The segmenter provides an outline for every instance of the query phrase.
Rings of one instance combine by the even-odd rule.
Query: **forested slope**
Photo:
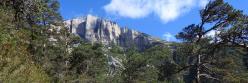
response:
[[[90,43],[73,34],[69,33],[69,29],[65,27],[63,20],[59,12],[59,2],[56,0],[1,0],[0,3],[0,82],[7,83],[248,83],[248,74],[247,70],[248,64],[248,59],[247,55],[248,49],[247,44],[248,20],[248,16],[242,13],[242,11],[235,9],[230,5],[222,0],[213,0],[203,9],[200,12],[201,21],[197,24],[192,24],[184,28],[182,32],[178,33],[177,37],[180,42],[172,42],[169,44],[152,46],[151,48],[140,51],[135,48],[124,49],[116,45],[106,46],[100,43]],[[215,35],[207,35],[211,32],[215,32]]]

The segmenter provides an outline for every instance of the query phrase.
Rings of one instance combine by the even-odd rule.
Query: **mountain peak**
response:
[[[96,19],[99,18],[99,17],[89,14],[85,16],[87,17],[85,18],[92,18]]]

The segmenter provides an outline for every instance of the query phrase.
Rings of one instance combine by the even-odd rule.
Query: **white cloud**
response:
[[[164,39],[167,41],[171,41],[174,37],[172,34],[167,32],[168,33],[163,34]]]
[[[210,0],[200,0],[199,5],[202,9],[203,8],[207,5]]]
[[[220,31],[216,30],[213,30],[209,32],[203,37],[209,37],[214,39],[215,40],[211,40],[210,43],[219,42],[221,40],[220,37],[217,36],[220,34]]]
[[[219,34],[220,34],[220,31],[214,30],[211,31],[206,34],[207,37],[214,37]]]
[[[110,0],[112,1],[108,4],[104,6],[104,10],[108,13],[113,14],[124,17],[135,18],[142,18],[147,16],[153,14],[159,17],[162,21],[166,23],[170,21],[172,21],[176,19],[183,14],[189,11],[194,7],[197,7],[194,5],[199,4],[203,4],[199,6],[201,6],[205,5],[208,0]]]
[[[104,6],[104,8],[106,12],[116,14],[124,17],[137,18],[143,17],[147,16],[150,12],[151,10],[150,8],[152,7],[149,7],[150,1],[146,0],[111,0],[111,1],[108,5]]]

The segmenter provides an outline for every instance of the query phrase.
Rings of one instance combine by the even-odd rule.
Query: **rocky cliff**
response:
[[[117,45],[126,48],[130,48],[135,47],[139,49],[139,50],[143,50],[152,46],[156,44],[161,44],[165,42],[155,38],[151,37],[150,35],[126,28],[127,27],[121,27],[116,23],[109,20],[104,19],[96,17],[91,15],[86,15],[88,16],[73,19],[65,21],[65,26],[69,28],[70,32],[80,36],[82,38],[89,42],[94,43],[99,42],[97,43],[101,43],[105,45]]]

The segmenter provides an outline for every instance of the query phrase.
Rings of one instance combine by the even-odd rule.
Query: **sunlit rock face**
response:
[[[93,43],[97,43],[95,42],[101,43],[105,45],[118,45],[125,48],[136,48],[139,50],[143,50],[152,46],[156,44],[161,44],[164,42],[160,40],[152,37],[146,34],[133,30],[126,28],[121,28],[117,23],[104,19],[96,17],[91,15],[86,15],[88,16],[68,20],[64,22],[67,28],[68,27],[70,31],[70,32],[80,36],[82,38],[89,42]]]

